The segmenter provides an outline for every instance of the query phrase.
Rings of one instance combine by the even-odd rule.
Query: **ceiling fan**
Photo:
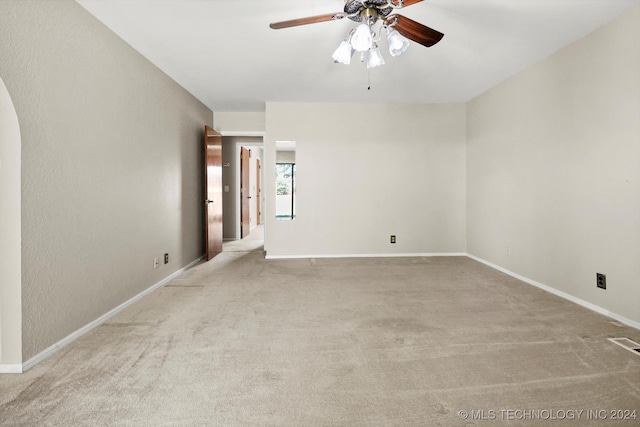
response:
[[[280,29],[347,18],[360,24],[352,30],[333,55],[334,61],[338,63],[349,64],[354,51],[362,52],[362,60],[367,63],[367,67],[371,68],[384,64],[384,59],[380,53],[377,44],[381,35],[373,30],[374,25],[381,21],[381,27],[386,29],[390,52],[392,56],[397,56],[406,50],[409,44],[408,39],[412,40],[426,47],[431,47],[440,41],[444,35],[437,31],[401,15],[392,14],[393,10],[401,9],[424,0],[345,0],[344,11],[278,22],[269,24],[271,29]]]

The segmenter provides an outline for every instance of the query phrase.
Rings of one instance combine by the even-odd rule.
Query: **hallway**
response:
[[[223,252],[247,252],[259,249],[264,246],[264,225],[258,225],[252,230],[248,236],[242,239],[227,241],[223,242]]]

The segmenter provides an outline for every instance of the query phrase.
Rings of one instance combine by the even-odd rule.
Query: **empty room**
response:
[[[341,426],[640,425],[640,0],[0,0],[0,426]]]

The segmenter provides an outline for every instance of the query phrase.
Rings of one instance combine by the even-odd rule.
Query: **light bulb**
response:
[[[374,68],[385,64],[384,59],[377,45],[373,45],[375,46],[366,53],[366,62],[367,68]]]
[[[335,51],[332,56],[335,63],[338,63],[348,65],[350,64],[351,59],[353,52],[352,46],[346,41],[342,41],[338,47]]]
[[[371,48],[373,41],[373,37],[370,29],[367,24],[359,24],[352,36],[350,41],[353,48],[358,51],[363,52],[368,50]]]
[[[402,53],[406,51],[409,45],[409,41],[396,30],[392,28],[389,28],[387,38],[389,47],[389,51],[392,56],[398,56]]]

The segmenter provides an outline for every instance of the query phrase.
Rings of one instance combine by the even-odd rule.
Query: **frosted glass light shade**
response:
[[[351,59],[353,52],[352,46],[346,41],[342,41],[338,47],[335,51],[332,56],[335,63],[338,63],[348,65],[350,64]]]
[[[350,40],[352,48],[356,50],[362,52],[369,50],[371,48],[373,41],[373,37],[370,29],[367,24],[360,24],[356,29]]]
[[[388,32],[387,37],[389,49],[390,54],[395,57],[406,51],[409,45],[409,41],[396,30],[394,29],[389,29]]]
[[[367,68],[374,68],[385,64],[384,59],[378,47],[376,46],[369,50],[366,54],[366,62]]]

